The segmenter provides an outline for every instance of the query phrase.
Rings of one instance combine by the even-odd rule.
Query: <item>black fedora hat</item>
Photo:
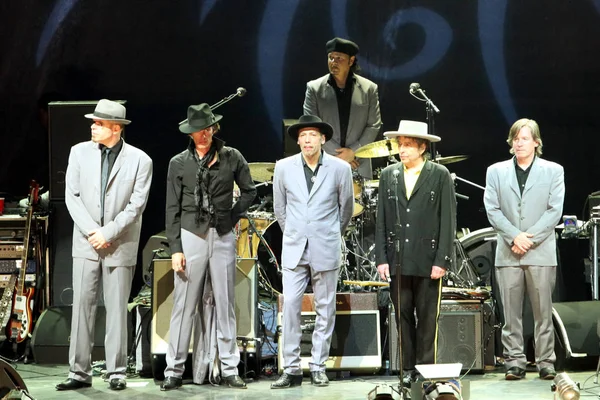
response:
[[[179,129],[182,133],[189,134],[205,129],[217,123],[222,119],[222,115],[213,114],[210,106],[206,103],[201,103],[203,104],[189,106],[187,112],[187,119],[180,124]]]
[[[321,134],[325,135],[326,141],[332,138],[333,132],[333,127],[329,124],[322,121],[318,116],[308,115],[304,115],[299,118],[298,123],[288,127],[288,133],[293,139],[297,140],[299,130],[304,128],[311,127],[318,129],[321,133]]]

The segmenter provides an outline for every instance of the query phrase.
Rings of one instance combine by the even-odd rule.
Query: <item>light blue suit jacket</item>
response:
[[[490,224],[498,233],[497,248],[495,262],[495,266],[557,266],[555,228],[561,219],[565,191],[563,166],[537,157],[532,166],[522,196],[519,189],[513,158],[490,166],[487,171],[484,198],[484,204]],[[511,243],[520,232],[527,232],[534,235],[531,239],[535,245],[523,256],[516,255],[511,249]]]
[[[142,220],[142,215],[148,198],[152,175],[152,160],[142,151],[124,142],[122,148],[116,159],[108,180],[105,197],[104,218],[104,226],[101,225],[100,189],[101,171],[101,151],[97,143],[89,141],[77,144],[71,148],[66,176],[66,188],[65,199],[68,210],[74,222],[72,257],[85,258],[96,261],[102,258],[107,267],[136,265]],[[106,249],[95,250],[88,241],[88,233],[94,229],[99,229],[110,246]]]
[[[292,269],[296,268],[307,245],[309,246],[311,260],[316,260],[310,266],[317,271],[326,271],[339,268],[341,261],[341,244],[342,236],[352,217],[354,203],[353,196],[352,177],[350,165],[342,160],[324,153],[321,166],[318,171],[315,182],[309,194],[307,186],[300,153],[276,162],[274,174],[273,188],[274,212],[283,233],[282,268]]]

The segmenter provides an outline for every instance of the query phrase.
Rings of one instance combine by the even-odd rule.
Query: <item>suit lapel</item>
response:
[[[299,190],[306,200],[309,196],[308,189],[306,183],[306,179],[304,173],[303,164],[301,158],[303,154],[299,153],[294,161],[294,167],[291,172],[293,179]]]
[[[337,98],[335,94],[335,90],[328,84],[327,79],[325,79],[321,87],[322,94],[322,98],[324,99],[323,105],[328,108],[329,118],[322,118],[332,125],[334,133],[334,136],[338,142],[341,138],[339,133],[340,131],[340,126],[338,106]]]
[[[507,180],[511,188],[516,194],[519,198],[521,197],[521,193],[519,187],[516,175],[516,173],[514,161],[514,157],[507,163],[507,167],[505,171],[505,177]]]
[[[542,168],[540,164],[540,160],[539,159],[535,159],[532,166],[527,179],[524,190],[523,191],[523,196],[525,196],[526,192],[533,187],[534,183],[539,181],[539,179],[542,173]]]
[[[330,168],[329,169],[330,163],[326,153],[323,153],[323,162],[319,169],[311,191],[310,191],[308,199],[310,200],[325,180]]]
[[[411,194],[411,198],[415,196],[415,195],[421,187],[428,179],[432,172],[433,167],[430,161],[426,161],[421,171],[413,189]],[[406,194],[405,185],[403,185],[405,192],[405,196],[406,198]]]

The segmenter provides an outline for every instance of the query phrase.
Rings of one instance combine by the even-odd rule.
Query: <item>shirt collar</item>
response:
[[[317,165],[322,165],[323,155],[323,151],[322,149],[320,155]],[[301,158],[303,166],[306,167],[307,165],[307,164],[302,154],[301,153]]]
[[[338,88],[336,81],[332,74],[330,73],[328,78],[327,83],[334,88]],[[354,82],[356,79],[353,73],[350,71],[348,76],[346,80],[346,84],[348,85],[348,83],[354,83]]]

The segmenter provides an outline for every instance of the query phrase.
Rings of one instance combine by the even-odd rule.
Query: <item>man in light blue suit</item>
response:
[[[362,177],[369,180],[373,178],[370,158],[357,159],[354,154],[361,147],[374,141],[382,125],[379,102],[377,84],[357,74],[360,70],[358,66],[357,55],[359,48],[357,44],[349,40],[336,37],[326,43],[329,73],[307,83],[305,98],[303,107],[305,115],[312,115],[317,116],[333,127],[332,137],[323,145],[323,149],[329,154],[348,162]]]
[[[494,164],[487,171],[484,202],[489,221],[498,233],[495,265],[500,294],[504,308],[504,324],[502,334],[506,371],[505,380],[518,380],[525,377],[527,360],[524,353],[522,305],[526,289],[532,306],[534,319],[535,351],[536,365],[541,379],[552,380],[555,376],[554,332],[552,318],[552,293],[555,285],[557,261],[555,227],[561,218],[565,191],[563,167],[558,164],[542,159],[542,142],[538,124],[533,120],[523,118],[515,122],[509,132],[507,142],[511,147],[512,159]]]
[[[98,294],[101,284],[104,289],[104,301],[106,309],[106,330],[105,343],[107,376],[110,390],[126,389],[127,348],[127,308],[138,252],[143,212],[147,202],[152,176],[152,160],[142,151],[124,142],[122,135],[123,127],[131,122],[126,119],[126,108],[119,103],[104,99],[99,101],[93,113],[84,115],[93,121],[91,125],[91,141],[82,142],[72,147],[67,168],[65,202],[74,224],[72,253],[73,259],[73,306],[69,354],[70,372],[67,380],[57,385],[56,390],[73,390],[91,386],[92,380],[91,354]]]
[[[273,185],[274,211],[283,233],[282,260],[283,278],[283,375],[271,385],[272,390],[302,385],[302,372],[300,363],[301,315],[303,294],[310,279],[313,288],[316,319],[312,340],[311,383],[317,386],[327,386],[329,382],[325,370],[325,363],[328,357],[335,320],[337,279],[341,260],[342,236],[351,220],[353,209],[353,194],[351,168],[349,164],[322,151],[322,146],[333,134],[333,128],[316,116],[305,115],[300,118],[298,123],[289,127],[288,132],[299,144],[302,153],[281,160],[276,164]]]

